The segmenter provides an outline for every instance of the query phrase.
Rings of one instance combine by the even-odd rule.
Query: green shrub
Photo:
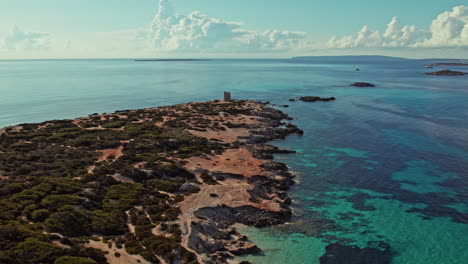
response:
[[[14,251],[15,256],[18,263],[29,264],[53,263],[60,256],[65,254],[65,250],[62,248],[51,243],[44,242],[33,238],[27,238],[24,242],[18,243]]]
[[[101,210],[96,210],[91,213],[91,225],[92,231],[99,234],[108,236],[115,235],[120,235],[124,233],[128,230],[126,223],[127,220],[125,212],[120,211],[116,211],[108,212]]]
[[[88,258],[78,257],[67,256],[63,256],[55,260],[54,264],[98,264],[97,262],[93,260]]]
[[[90,234],[91,226],[91,220],[85,211],[79,210],[71,210],[73,211],[60,212],[52,214],[44,223],[45,227],[51,232],[56,232],[66,236],[73,237],[81,236]]]
[[[121,127],[125,126],[126,122],[125,121],[121,121],[119,120],[117,121],[113,121],[106,123],[101,126],[104,128],[121,128]]]
[[[79,197],[72,195],[49,195],[42,199],[41,203],[39,204],[45,208],[47,208],[51,210],[57,210],[62,207],[66,205],[78,205],[82,203],[83,199]]]
[[[44,209],[40,209],[33,211],[31,214],[31,219],[35,222],[41,222],[48,218],[48,217],[50,213],[48,210]]]

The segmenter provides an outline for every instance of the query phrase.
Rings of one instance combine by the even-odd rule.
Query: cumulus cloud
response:
[[[172,5],[169,0],[160,0],[158,12],[153,21],[149,34],[151,47],[157,50],[185,52],[210,52],[214,53],[223,52],[259,52],[284,51],[294,49],[301,48],[307,45],[304,32],[296,32],[277,30],[267,30],[264,32],[253,31],[244,29],[242,23],[226,21],[208,16],[195,11],[186,16],[176,14]]]
[[[327,46],[331,48],[382,48],[405,47],[468,47],[468,7],[464,6],[457,6],[451,11],[444,12],[437,17],[432,23],[429,30],[422,30],[417,28],[413,25],[409,25],[401,26],[397,17],[394,17],[390,23],[388,24],[384,33],[372,30],[366,25],[354,36],[339,37],[335,36],[328,41]]]
[[[50,36],[48,33],[38,32],[32,32],[24,31],[17,26],[14,26],[10,33],[5,37],[4,37],[0,43],[0,47],[9,51],[27,51],[46,50],[50,48]]]
[[[430,39],[428,39],[421,43],[421,46],[439,47],[450,46],[468,46],[468,6],[457,6],[459,7],[454,7],[452,11],[448,11],[441,14],[432,22],[430,29],[432,35]]]

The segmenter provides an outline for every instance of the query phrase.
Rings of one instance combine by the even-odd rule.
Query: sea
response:
[[[204,61],[137,61],[130,59],[92,60],[0,60],[0,127],[56,119],[65,119],[119,110],[144,108],[196,101],[220,99],[224,91],[230,91],[234,99],[256,99],[290,107],[280,109],[295,119],[291,121],[305,131],[303,136],[291,135],[285,140],[272,142],[275,146],[296,151],[296,154],[276,155],[274,159],[287,164],[296,177],[297,183],[289,190],[294,214],[292,223],[266,228],[245,227],[240,230],[262,249],[263,253],[241,257],[235,260],[263,264],[333,263],[333,258],[344,259],[351,263],[353,258],[369,252],[386,255],[393,264],[468,264],[468,76],[431,76],[423,73],[447,68],[468,72],[468,67],[436,67],[428,70],[425,65],[446,60],[414,60],[373,56],[359,57],[313,57],[286,59],[220,59]],[[302,96],[336,97],[337,101],[311,103],[288,100]],[[354,87],[349,85],[357,81],[374,83],[375,87]],[[340,250],[330,251],[332,246],[342,246]]]

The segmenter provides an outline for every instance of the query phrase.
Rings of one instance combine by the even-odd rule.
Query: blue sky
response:
[[[98,0],[0,0],[0,58],[44,58],[121,57],[282,57],[298,55],[377,54],[400,56],[427,57],[439,56],[446,57],[468,56],[468,8],[462,0],[329,0],[325,1],[311,0],[241,0],[231,1],[209,0],[152,0]],[[159,5],[169,10],[158,15]]]

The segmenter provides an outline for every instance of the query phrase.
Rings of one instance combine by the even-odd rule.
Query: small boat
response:
[[[360,69],[358,68],[356,68],[355,71],[360,71]]]

